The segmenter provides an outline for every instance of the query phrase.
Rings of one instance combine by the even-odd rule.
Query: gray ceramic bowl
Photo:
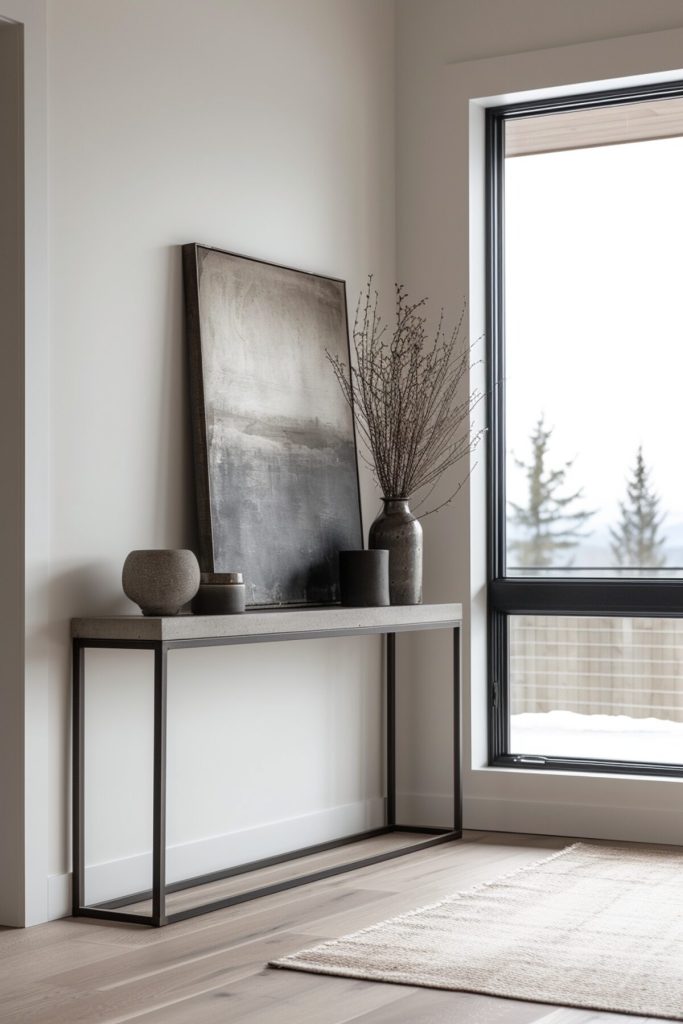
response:
[[[145,616],[170,616],[178,614],[181,608],[197,594],[200,582],[200,568],[195,554],[191,550],[152,549],[130,551],[123,566],[122,583],[125,594],[140,607]]]

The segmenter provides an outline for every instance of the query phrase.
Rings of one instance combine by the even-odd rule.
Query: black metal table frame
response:
[[[72,781],[73,803],[72,823],[73,863],[72,915],[77,916],[158,927],[404,855],[462,837],[461,745],[461,671],[460,626],[448,621],[386,628],[372,627],[219,637],[165,640],[98,639],[78,636],[73,638],[73,679],[72,702],[73,741]],[[386,635],[386,770],[387,776],[386,821],[384,826],[223,870],[167,884],[165,867],[166,845],[166,772],[167,658],[169,650],[320,638],[363,635]],[[154,653],[153,828],[152,889],[92,905],[84,905],[85,889],[85,664],[84,655],[87,648],[150,650]],[[429,828],[396,824],[396,632],[438,629],[449,628],[453,630],[453,746],[454,764],[453,829]],[[293,877],[173,913],[166,913],[167,894],[347,845],[364,839],[394,832],[420,833],[434,836],[418,843]],[[152,899],[152,915],[123,912],[119,908],[145,901]]]

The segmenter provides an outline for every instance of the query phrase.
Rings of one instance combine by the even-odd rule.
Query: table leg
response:
[[[453,698],[454,732],[453,752],[454,762],[454,823],[453,827],[456,832],[462,832],[462,725],[461,702],[461,640],[460,627],[453,629]]]
[[[387,773],[387,802],[386,825],[392,827],[396,825],[396,637],[395,633],[387,633],[386,638],[386,704],[387,716],[386,739]]]
[[[152,917],[154,926],[159,927],[166,923],[166,873],[165,868],[166,846],[166,752],[167,714],[167,649],[165,643],[158,643],[154,649],[154,734],[153,819],[153,838]]]
[[[84,732],[85,718],[84,695],[84,649],[79,640],[75,638],[72,643],[72,827],[72,914],[76,917],[85,900],[84,884]]]

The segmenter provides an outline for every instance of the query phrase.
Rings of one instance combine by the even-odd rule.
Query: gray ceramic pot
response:
[[[200,568],[195,554],[191,550],[152,549],[131,551],[124,562],[122,577],[123,590],[132,601],[139,605],[145,616],[170,616],[178,614],[181,608],[195,596],[200,584]]]
[[[408,499],[399,498],[393,499],[383,497],[384,509],[370,527],[369,536],[369,547],[373,549],[389,549],[389,582],[390,600],[392,605],[413,605],[422,603],[423,543],[423,531],[420,523],[410,512]]]

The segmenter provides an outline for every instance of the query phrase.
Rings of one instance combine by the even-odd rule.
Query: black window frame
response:
[[[504,216],[505,123],[510,119],[632,103],[656,99],[683,97],[683,80],[518,103],[486,109],[486,313],[488,418],[487,445],[487,569],[489,724],[488,741],[489,765],[510,768],[673,777],[683,777],[683,765],[514,754],[509,753],[509,713],[508,620],[511,615],[591,616],[683,618],[683,579],[650,580],[646,579],[538,578],[506,575],[505,437]]]

